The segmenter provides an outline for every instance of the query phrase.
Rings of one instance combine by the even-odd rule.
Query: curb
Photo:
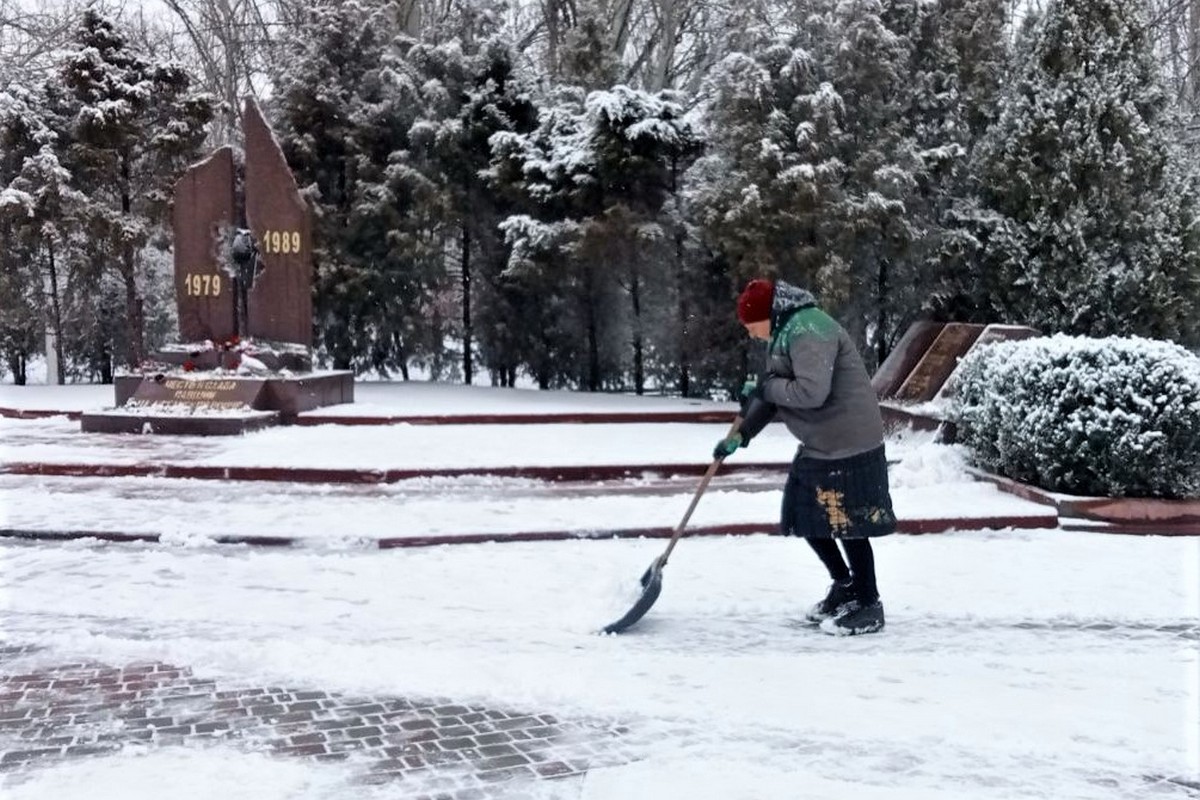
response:
[[[563,412],[538,415],[530,414],[482,414],[403,416],[348,416],[321,414],[298,415],[292,423],[297,426],[338,425],[350,426],[410,424],[419,425],[554,424],[667,423],[730,423],[734,411],[682,411],[677,412]]]
[[[290,425],[301,426],[339,425],[346,426],[440,425],[575,424],[700,423],[729,423],[735,411],[680,411],[676,412],[563,412],[543,414],[389,415],[321,415],[301,413],[290,420]],[[24,409],[0,407],[0,417],[16,419],[39,419],[62,416],[74,421],[91,412],[42,409]]]
[[[36,409],[20,409],[0,407],[0,417],[16,419],[38,419],[61,416],[64,416],[73,421],[78,421],[84,412],[80,411],[67,411]]]
[[[469,477],[523,478],[552,482],[591,482],[635,478],[653,474],[661,476],[700,476],[708,469],[706,464],[661,464],[525,467],[386,469],[337,469],[294,467],[228,467],[197,465],[88,464],[16,462],[0,465],[0,474],[29,476],[84,477],[151,477],[225,481],[264,481],[304,483],[383,484],[418,478],[448,478]],[[723,474],[754,471],[786,471],[791,463],[759,463],[724,464]]]
[[[1140,523],[1124,523],[1120,522],[1104,523],[1090,523],[1063,521],[1058,525],[1063,531],[1117,535],[1160,536],[1200,536],[1200,522]]]
[[[1044,490],[1039,487],[975,468],[968,468],[968,473],[974,478],[994,484],[1002,491],[1032,502],[1054,508],[1061,517],[1079,520],[1087,520],[1133,531],[1149,526],[1183,530],[1200,528],[1200,499],[1188,500],[1172,500],[1148,498],[1120,498],[1069,496]],[[1094,531],[1101,530],[1097,525],[1076,525],[1075,529]]]
[[[392,549],[488,543],[625,539],[668,539],[674,534],[674,528],[664,526],[605,530],[541,531],[494,533],[433,534],[422,536],[376,538],[364,543],[364,549]],[[897,533],[907,535],[922,535],[994,529],[1035,529],[1055,526],[1058,518],[1052,516],[1011,516],[970,519],[933,519],[899,520]],[[0,528],[0,538],[20,539],[38,541],[67,541],[91,539],[120,543],[161,543],[162,534],[82,530],[46,531]],[[726,524],[689,528],[683,538],[750,535],[761,534],[779,536],[777,522]],[[227,535],[210,538],[212,544],[305,548],[311,546],[305,537],[246,535]]]

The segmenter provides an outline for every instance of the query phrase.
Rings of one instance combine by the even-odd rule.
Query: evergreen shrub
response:
[[[955,401],[951,415],[958,427],[958,441],[969,448],[972,459],[981,467],[1052,491],[1089,496],[1184,498],[1200,497],[1200,358],[1174,343],[1137,338],[1093,338],[1057,336],[999,343],[981,348],[965,357],[955,374]]]

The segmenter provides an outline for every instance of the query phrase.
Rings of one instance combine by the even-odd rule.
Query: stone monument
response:
[[[138,432],[208,434],[242,433],[293,419],[298,413],[321,406],[353,402],[353,374],[346,371],[312,371],[312,217],[279,146],[255,101],[246,99],[243,117],[245,152],[241,172],[232,148],[224,147],[188,169],[175,185],[173,217],[175,288],[180,340],[156,353],[134,373],[116,377],[116,408],[82,415],[82,430],[89,432]]]
[[[1041,334],[1036,330],[1026,326],[919,321],[912,324],[872,377],[872,384],[879,398],[886,426],[891,430],[902,426],[922,430],[937,430],[941,441],[954,441],[954,427],[944,413],[953,391],[951,379],[961,359],[974,348],[998,341],[1030,338]]]

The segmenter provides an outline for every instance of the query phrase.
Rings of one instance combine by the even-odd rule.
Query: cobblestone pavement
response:
[[[362,766],[358,780],[365,784],[399,783],[405,796],[421,800],[482,800],[502,794],[511,799],[529,782],[579,776],[590,768],[627,763],[635,758],[629,729],[611,723],[561,719],[553,715],[452,703],[446,700],[375,696],[365,697],[286,687],[223,688],[213,681],[195,678],[189,668],[163,663],[137,663],[118,667],[94,663],[62,664],[16,675],[3,663],[34,652],[37,647],[0,644],[0,677],[0,772],[12,774],[52,766],[67,759],[103,756],[130,744],[165,746],[195,740],[224,740],[284,758],[347,762]]]

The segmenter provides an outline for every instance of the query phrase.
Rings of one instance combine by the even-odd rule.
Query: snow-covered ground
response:
[[[392,415],[421,416],[463,413],[516,414],[646,411],[660,412],[734,410],[737,405],[696,399],[558,391],[542,391],[524,388],[509,389],[477,385],[471,387],[422,381],[397,382],[355,380],[355,402],[322,408],[306,413],[315,416],[361,416]],[[0,408],[75,411],[100,410],[114,405],[114,390],[111,385],[77,384],[58,386],[35,384],[17,386],[0,382]]]
[[[582,497],[578,486],[479,476],[409,480],[387,485],[232,482],[170,478],[85,478],[0,476],[0,527],[37,531],[102,531],[161,534],[169,540],[193,543],[205,537],[258,535],[287,536],[336,544],[383,538],[531,531],[587,531],[674,526],[688,503],[696,479],[658,480],[651,475]],[[628,424],[323,426],[273,429],[239,437],[187,437],[81,434],[76,423],[60,417],[34,420],[0,419],[0,462],[299,467],[390,469],[637,464],[704,465],[725,428],[724,424]],[[894,437],[888,441],[894,504],[901,519],[1045,516],[1047,509],[967,477],[960,449],[932,444],[930,433]],[[729,461],[777,464],[775,471],[719,476],[691,520],[695,526],[774,522],[778,516],[782,475],[796,442],[781,425],[774,425]]]
[[[11,542],[0,545],[0,639],[47,647],[2,666],[5,673],[78,660],[116,664],[162,659],[231,685],[308,687],[352,693],[434,697],[605,720],[627,727],[631,763],[593,770],[587,777],[514,787],[512,796],[590,800],[693,798],[796,800],[1195,798],[1200,780],[1200,540],[1187,537],[1131,537],[1046,530],[973,532],[880,539],[875,552],[889,626],[879,636],[830,638],[799,623],[805,608],[822,594],[828,580],[804,543],[767,535],[681,541],[666,571],[663,594],[646,619],[622,637],[597,636],[594,631],[626,610],[638,576],[664,546],[655,539],[465,545],[382,551],[348,548],[281,550],[206,545],[196,532],[283,525],[291,533],[336,529],[395,533],[415,519],[414,529],[545,530],[600,517],[612,526],[675,524],[690,490],[567,497],[534,482],[470,478],[364,488],[153,479],[3,478],[0,482],[2,526],[157,528],[179,533],[163,545]],[[228,440],[174,440],[163,437],[90,437],[62,420],[3,421],[0,461],[71,457],[91,461],[391,466],[465,464],[705,462],[721,425],[505,426],[280,429]],[[228,743],[139,749],[0,777],[6,798],[161,797],[293,798],[406,797],[402,788],[356,785],[355,766],[269,758]],[[958,451],[910,436],[888,442],[899,513],[939,517],[1009,500],[966,478]],[[779,491],[760,475],[730,478],[702,500],[695,522],[772,520]],[[734,458],[784,462],[791,453],[786,431],[773,431]],[[466,413],[488,403],[472,390],[442,390]]]
[[[594,629],[623,612],[630,585],[662,546],[657,542],[602,541],[456,546],[418,550],[321,554],[236,548],[191,550],[143,546],[5,546],[0,553],[5,638],[47,644],[51,649],[8,668],[80,658],[116,664],[158,658],[238,683],[432,696],[612,719],[628,726],[639,743],[638,763],[604,770],[546,795],[567,798],[1080,798],[1189,797],[1181,785],[1156,782],[1167,777],[1196,780],[1200,556],[1194,539],[1138,538],[1039,531],[888,538],[876,547],[889,628],[880,635],[845,641],[798,625],[804,606],[820,594],[826,581],[803,543],[768,536],[684,541],[667,569],[661,600],[637,628],[622,637],[597,637]],[[186,766],[189,784],[209,787],[209,796],[336,797],[349,790],[339,768],[253,765],[220,747],[206,752],[168,751],[52,771],[13,790],[12,798],[130,796],[125,789]],[[96,780],[113,793],[95,795]]]

